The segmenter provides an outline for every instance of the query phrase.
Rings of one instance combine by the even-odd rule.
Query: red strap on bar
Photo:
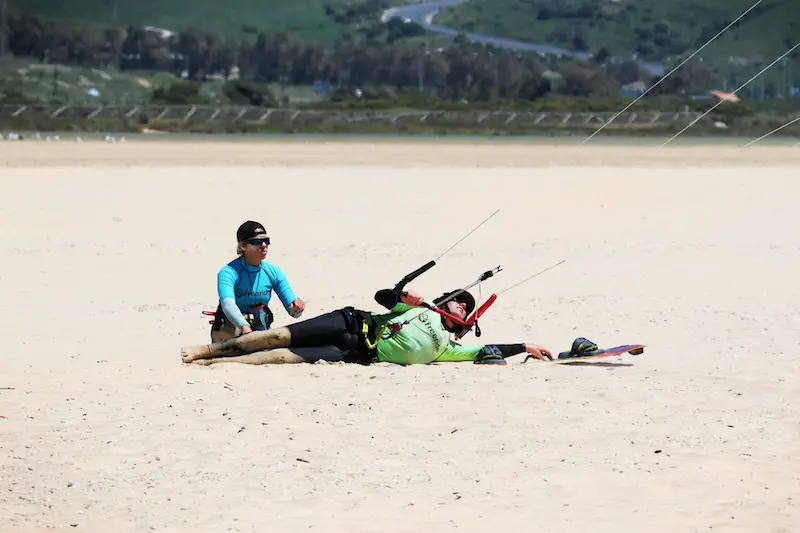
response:
[[[497,298],[497,294],[492,294],[487,300],[484,304],[482,304],[474,314],[474,318],[472,320],[472,324],[485,313],[491,305],[495,302]]]
[[[466,327],[470,327],[474,325],[478,318],[480,318],[497,299],[497,294],[493,294],[472,314],[465,321],[437,307],[432,308],[435,312],[457,324]]]

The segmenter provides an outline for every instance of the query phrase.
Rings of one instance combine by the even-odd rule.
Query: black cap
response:
[[[238,242],[244,242],[258,236],[266,236],[266,232],[262,224],[249,220],[240,225],[236,234]]]
[[[451,299],[466,305],[466,315],[469,316],[474,310],[476,306],[476,302],[473,296],[467,291],[462,291]],[[444,294],[433,301],[436,306],[438,306],[451,295],[457,292],[459,290],[455,290]]]

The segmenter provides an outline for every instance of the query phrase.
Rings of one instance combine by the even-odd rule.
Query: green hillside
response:
[[[107,69],[40,63],[29,59],[7,56],[0,58],[0,103],[32,104],[107,105],[144,105],[150,103],[159,90],[164,91],[188,82],[168,72],[122,71],[112,68]],[[211,79],[196,83],[197,93],[186,103],[229,105],[234,103],[225,93],[223,80]],[[311,102],[319,99],[310,86],[283,87],[279,83],[261,85],[272,93],[296,102]],[[98,92],[94,96],[88,93],[89,88]],[[180,90],[188,89],[185,85]]]
[[[135,105],[143,104],[150,100],[154,89],[167,86],[178,78],[167,73],[144,73],[132,72],[126,73],[62,65],[43,64],[22,58],[5,57],[0,59],[0,103],[6,99],[18,103],[56,103],[85,105],[107,105],[117,103]],[[91,88],[96,89],[99,93],[97,97],[89,97],[86,91]]]
[[[75,21],[104,23],[117,22],[124,25],[136,23],[175,31],[193,26],[205,30],[211,30],[227,37],[240,37],[244,34],[243,27],[248,26],[259,31],[273,32],[284,31],[307,40],[330,42],[359,24],[374,20],[377,24],[377,14],[390,3],[385,0],[234,0],[227,1],[205,0],[94,0],[10,0],[11,7],[55,18]]]
[[[559,46],[569,49],[595,52],[604,46],[614,55],[627,56],[634,52],[644,59],[661,60],[695,50],[751,6],[755,0],[472,0],[439,14],[435,22],[468,31],[509,37]],[[736,56],[770,61],[790,48],[800,37],[800,0],[763,0],[761,4],[741,19],[738,23],[701,52],[705,58],[724,58]]]

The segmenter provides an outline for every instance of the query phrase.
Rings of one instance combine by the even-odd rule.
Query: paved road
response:
[[[384,12],[382,19],[401,18],[408,19],[419,24],[429,32],[456,36],[460,31],[451,28],[431,23],[433,15],[445,9],[458,5],[469,0],[440,0],[436,1],[414,4],[392,8]],[[464,32],[466,36],[472,41],[520,51],[570,56],[582,59],[587,59],[591,57],[591,53],[574,51],[543,44],[536,44],[503,37]],[[663,75],[665,71],[663,65],[651,63],[642,63],[642,65],[654,75]]]

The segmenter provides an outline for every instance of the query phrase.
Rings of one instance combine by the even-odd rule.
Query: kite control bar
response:
[[[412,281],[435,266],[436,262],[432,260],[421,267],[405,276],[391,289],[383,289],[378,291],[375,295],[375,300],[382,305],[390,308],[396,305],[400,301],[400,297],[406,295],[405,286]]]
[[[432,268],[436,263],[434,259],[416,270],[408,274],[402,278],[400,282],[395,285],[394,290],[398,294],[404,294],[404,289],[406,285],[418,277]]]
[[[482,226],[498,213],[498,209],[480,223],[443,252],[435,259],[430,261],[421,267],[405,276],[395,285],[393,289],[385,289],[378,291],[375,296],[376,301],[390,308],[397,304],[401,296],[406,294],[404,290],[407,284],[432,268],[436,265],[436,261],[440,259],[470,235]]]
[[[477,280],[466,286],[453,292],[453,293],[446,298],[440,301],[439,304],[445,303],[452,299],[476,285],[488,279],[503,269],[499,265],[493,269],[489,271],[484,272]]]
[[[497,294],[492,294],[486,301],[473,311],[473,313],[464,320],[449,313],[438,307],[432,306],[426,303],[421,304],[425,307],[448,319],[452,322],[463,327],[455,336],[455,340],[458,340],[467,334],[474,325],[476,337],[481,337],[481,332],[477,321],[497,299]],[[466,286],[456,291],[438,303],[440,305],[456,297],[470,288],[490,278],[503,269],[499,265],[495,268],[485,272],[479,276],[477,280]]]
[[[456,336],[456,341],[465,335],[474,325],[476,329],[475,334],[479,337],[481,332],[478,326],[478,320],[496,300],[499,295],[565,262],[561,262],[531,276],[498,293],[494,293],[469,316],[462,320],[439,307],[453,298],[493,276],[502,270],[500,266],[485,272],[474,282],[450,294],[445,298],[433,305],[423,302],[420,306],[435,312],[441,316],[462,327]],[[405,289],[406,285],[435,266],[437,261],[484,224],[500,211],[497,210],[484,220],[435,259],[430,261],[402,278],[392,289],[381,289],[375,295],[375,300],[382,305],[391,309],[400,301],[401,297],[407,295]],[[420,314],[402,323],[393,323],[389,326],[396,332],[412,320],[422,315]]]
[[[481,333],[478,324],[478,320],[496,300],[499,294],[502,294],[564,263],[565,259],[524,279],[505,289],[493,294],[468,317],[463,320],[438,307],[474,286],[491,277],[502,270],[500,266],[492,270],[484,272],[476,281],[454,292],[439,302],[437,307],[424,302],[420,305],[438,314],[463,328],[456,336],[456,340],[462,338],[474,325],[476,337],[480,337]],[[403,278],[401,289],[407,283],[432,267],[435,262],[431,262]],[[403,324],[393,324],[396,332],[413,318]],[[400,295],[405,293],[401,291],[394,294],[395,304],[399,299]],[[379,292],[394,292],[389,289]]]
[[[497,294],[492,294],[487,301],[482,304],[466,319],[462,319],[438,307],[476,285],[492,277],[503,269],[499,265],[497,267],[482,274],[473,282],[453,292],[434,306],[424,301],[420,306],[432,311],[448,319],[463,328],[456,335],[456,341],[467,334],[472,327],[476,326],[476,336],[480,336],[480,329],[477,325],[478,320],[497,299]],[[389,292],[393,293],[392,297],[395,304],[399,300],[401,295],[408,295],[403,289],[411,280],[415,279],[435,265],[434,260],[405,276],[392,290],[385,289],[376,293],[376,299],[381,303],[386,303],[385,299]],[[393,323],[393,329],[397,331],[421,314],[402,323]],[[385,302],[380,302],[381,298]]]

